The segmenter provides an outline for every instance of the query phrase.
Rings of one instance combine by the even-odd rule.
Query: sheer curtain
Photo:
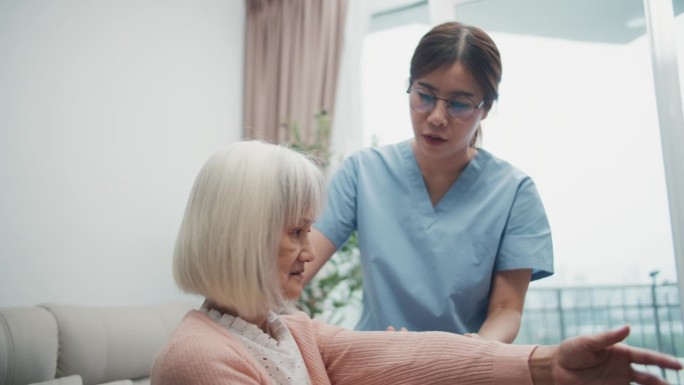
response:
[[[363,146],[362,92],[361,87],[362,83],[361,66],[364,40],[368,31],[371,15],[367,0],[348,0],[348,7],[343,51],[335,102],[335,113],[332,117],[332,133],[330,147],[331,158],[329,171],[335,168],[341,159]]]
[[[300,129],[302,142],[310,144],[314,141],[317,125],[315,116],[324,110],[330,117],[335,117],[335,97],[344,40],[345,22],[349,0],[246,0],[247,10],[246,50],[245,55],[245,107],[244,115],[245,137],[262,139],[273,142],[287,142],[291,140],[291,128],[295,125]]]

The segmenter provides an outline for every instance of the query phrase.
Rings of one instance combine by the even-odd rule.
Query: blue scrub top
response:
[[[364,149],[345,159],[329,182],[327,206],[315,226],[339,249],[356,228],[358,235],[363,275],[363,311],[356,329],[361,330],[384,330],[391,325],[397,328],[404,327],[412,331],[438,330],[460,333],[477,332],[486,318],[491,281],[494,272],[515,269],[532,269],[532,280],[539,279],[553,274],[553,254],[550,228],[541,200],[531,178],[481,148],[438,204],[433,207],[409,140],[394,145]]]

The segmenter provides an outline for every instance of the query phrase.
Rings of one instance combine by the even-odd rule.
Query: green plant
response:
[[[340,324],[346,319],[343,309],[349,306],[359,306],[361,300],[360,295],[362,288],[362,272],[359,258],[358,239],[355,231],[347,242],[338,250],[304,289],[298,300],[299,307],[313,317],[319,317],[329,323]]]
[[[346,243],[338,250],[304,289],[297,302],[297,306],[312,317],[321,318],[330,323],[339,324],[345,320],[343,309],[349,306],[360,306],[360,295],[362,288],[362,276],[359,255],[357,235],[355,231]],[[330,137],[330,117],[324,110],[315,115],[316,121],[316,129],[313,140],[306,141],[302,137],[300,127],[295,123],[285,126],[290,128],[288,132],[289,140],[287,145],[296,150],[314,155],[318,160],[318,165],[325,173],[330,163],[329,141]]]
[[[330,163],[330,153],[329,149],[331,120],[326,111],[323,110],[315,115],[316,123],[316,131],[313,140],[305,140],[302,136],[301,130],[299,126],[296,122],[291,124],[285,124],[284,126],[288,131],[288,135],[289,139],[287,144],[289,147],[302,152],[310,154],[316,157],[318,162],[318,166],[325,172]]]

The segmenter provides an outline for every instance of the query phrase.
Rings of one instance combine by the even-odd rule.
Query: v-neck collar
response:
[[[432,218],[428,226],[434,222],[440,215],[440,213],[447,212],[452,208],[474,183],[481,173],[481,171],[491,157],[489,153],[479,148],[476,155],[466,166],[461,174],[435,206],[433,206],[421,171],[411,145],[411,139],[397,144],[404,162],[412,194],[418,208],[422,215]]]

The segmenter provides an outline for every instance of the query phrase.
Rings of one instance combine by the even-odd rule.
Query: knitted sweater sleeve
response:
[[[317,349],[331,383],[337,385],[365,384],[370,385],[399,384],[507,384],[532,385],[528,363],[529,356],[536,346],[506,344],[442,332],[368,332],[352,331],[313,320],[304,315],[294,317],[295,322],[291,322],[289,326],[301,339],[300,346],[306,361],[313,349]]]
[[[270,384],[271,382],[264,370],[252,359],[239,342],[227,332],[202,319],[203,315],[193,312],[186,317],[167,343],[157,355],[151,371],[151,385],[233,385],[253,385]]]

